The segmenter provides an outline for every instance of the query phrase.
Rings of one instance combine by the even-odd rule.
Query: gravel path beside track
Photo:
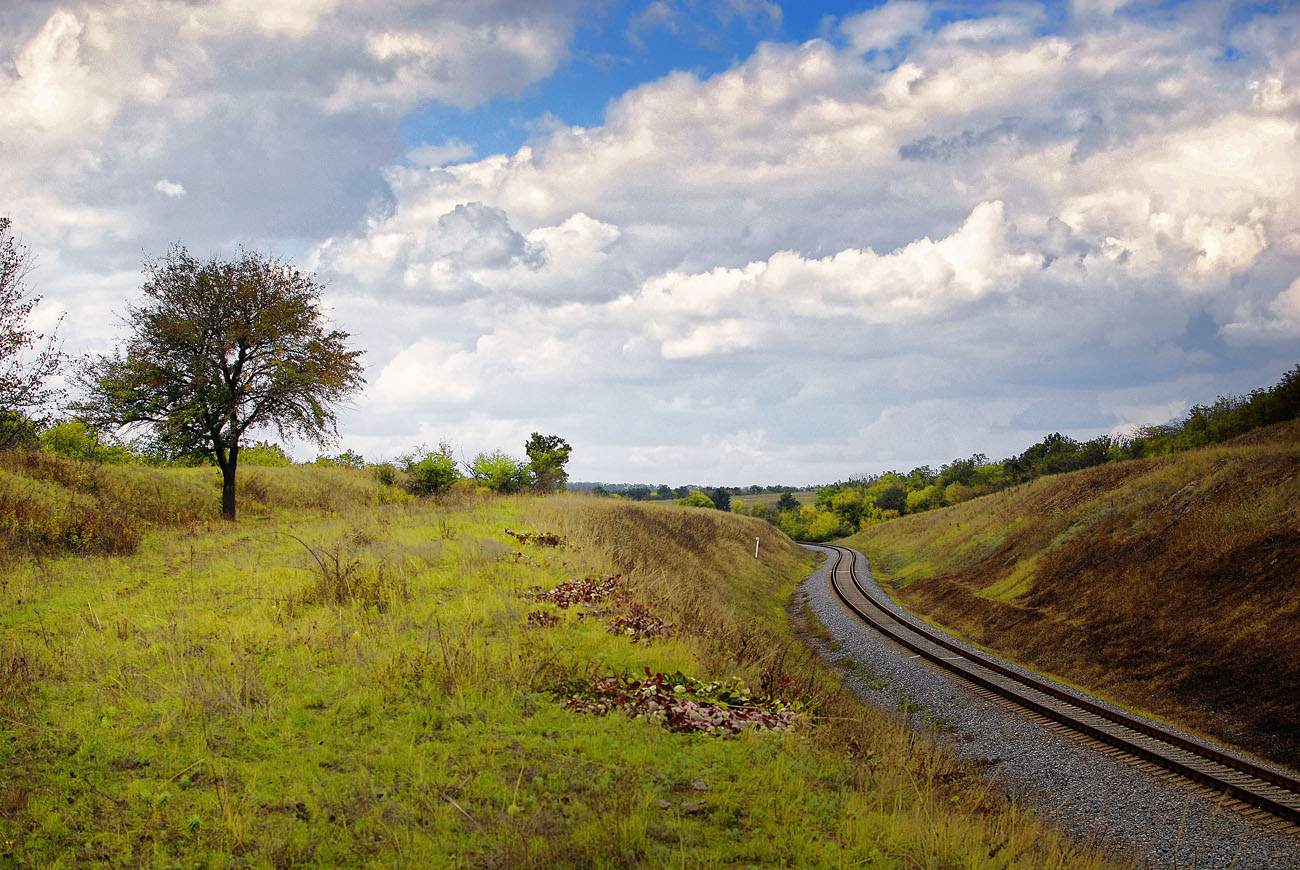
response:
[[[950,744],[955,755],[989,765],[989,773],[1009,793],[1061,825],[1082,842],[1099,842],[1121,855],[1138,855],[1140,865],[1158,868],[1300,868],[1300,834],[1256,823],[1161,775],[1108,756],[1092,746],[1056,732],[1041,723],[980,696],[945,672],[874,632],[846,608],[830,588],[827,562],[806,580],[800,591],[815,615],[841,648],[837,652],[822,651],[836,661],[849,657],[858,665],[845,676],[850,686],[869,702],[894,711],[906,705],[918,727],[934,727]],[[860,560],[859,572],[866,587],[876,586]]]

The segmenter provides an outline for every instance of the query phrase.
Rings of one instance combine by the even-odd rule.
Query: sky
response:
[[[499,449],[520,457],[530,432],[561,435],[572,444],[572,480],[724,485],[820,483],[982,454],[1001,460],[1056,431],[1081,439],[1174,420],[1194,404],[1271,385],[1300,361],[1300,8],[1290,3],[992,2],[783,3],[765,0],[433,0],[389,3],[340,0],[125,0],[113,3],[6,0],[0,7],[0,208],[33,255],[34,326],[59,330],[69,353],[105,352],[127,337],[126,308],[138,297],[143,267],[179,241],[198,257],[234,255],[241,245],[281,257],[317,275],[331,319],[365,355],[368,385],[340,415],[340,440],[325,452],[352,449],[377,462],[445,439],[467,456]],[[312,459],[316,445],[289,443],[295,457]]]

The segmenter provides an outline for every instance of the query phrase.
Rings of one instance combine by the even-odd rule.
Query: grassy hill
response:
[[[1300,421],[1265,428],[1225,444],[1155,459],[1122,463],[1046,478],[954,507],[903,518],[866,530],[848,541],[871,556],[878,577],[895,583],[897,599],[919,614],[1001,654],[1119,701],[1296,768],[1300,767],[1300,561]]]
[[[839,688],[838,677],[796,641],[786,600],[812,564],[809,555],[759,521],[712,511],[565,496],[501,498],[471,494],[441,501],[415,500],[364,471],[336,468],[250,468],[241,473],[241,522],[216,519],[219,479],[213,470],[80,465],[46,454],[0,455],[0,529],[6,543],[0,573],[0,866],[367,866],[496,867],[722,865],[1101,867],[1102,859],[1071,846],[894,718],[860,706]]]

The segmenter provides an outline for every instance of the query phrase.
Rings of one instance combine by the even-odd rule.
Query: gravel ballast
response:
[[[831,558],[802,584],[799,593],[840,648],[828,656],[840,662],[850,657],[857,668],[842,667],[847,684],[867,702],[889,710],[907,709],[917,727],[934,729],[957,756],[987,765],[991,777],[1010,795],[1061,826],[1081,843],[1098,843],[1121,857],[1136,857],[1140,866],[1159,868],[1300,868],[1300,834],[1255,822],[1174,780],[1103,753],[1095,746],[1050,730],[1045,724],[982,697],[948,673],[873,631],[844,606],[829,586]],[[864,587],[880,593],[866,566],[866,560],[858,555],[858,572]]]

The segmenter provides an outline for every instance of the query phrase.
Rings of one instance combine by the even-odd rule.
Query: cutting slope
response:
[[[894,582],[899,600],[918,613],[1010,658],[1293,767],[1300,766],[1300,486],[1300,423],[1293,422],[1258,431],[1225,445],[1152,460],[1116,464],[1049,478],[944,510],[904,518],[872,528],[849,541],[871,556],[879,578]]]

